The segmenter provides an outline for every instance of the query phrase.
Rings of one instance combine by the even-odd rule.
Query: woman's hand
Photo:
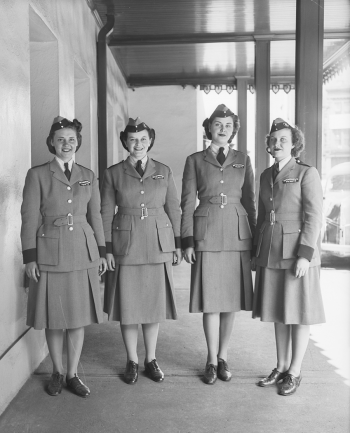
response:
[[[114,255],[110,253],[108,253],[106,254],[107,262],[107,269],[110,271],[114,271],[115,269],[115,262]]]
[[[251,259],[251,269],[252,271],[256,271],[256,258],[254,255]]]
[[[310,263],[307,259],[303,257],[299,257],[296,262],[295,267],[295,277],[298,278],[305,276],[308,271],[310,264]]]
[[[99,276],[101,276],[106,272],[107,268],[107,262],[105,258],[103,257],[99,259]]]
[[[182,252],[180,248],[176,248],[175,252],[173,254],[173,261],[172,265],[175,266],[181,265],[180,264],[181,262],[183,257],[182,256]]]
[[[25,266],[25,271],[28,277],[36,282],[38,282],[38,278],[40,277],[40,272],[36,261],[32,261],[34,262],[27,263]]]
[[[196,261],[196,257],[195,252],[193,247],[190,247],[185,249],[184,257],[187,263],[192,264]]]

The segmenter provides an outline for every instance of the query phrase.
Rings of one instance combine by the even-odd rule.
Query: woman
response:
[[[137,350],[138,324],[142,325],[146,354],[144,365],[146,374],[156,382],[164,381],[164,374],[159,367],[155,354],[160,320],[177,319],[171,264],[179,265],[182,259],[180,233],[180,210],[175,183],[171,169],[165,165],[148,157],[147,153],[154,144],[155,132],[137,118],[131,119],[120,137],[123,146],[130,154],[126,160],[114,165],[105,171],[102,192],[102,217],[106,240],[108,271],[106,281],[104,310],[108,315],[109,320],[120,321],[122,335],[127,354],[126,370],[124,376],[126,383],[135,384],[138,378],[138,359]]]
[[[74,155],[81,145],[81,123],[75,119],[71,121],[59,116],[54,119],[46,142],[49,150],[56,157],[51,161],[33,168],[28,171],[23,192],[21,240],[26,273],[30,279],[28,303],[27,325],[39,329],[45,328],[46,338],[50,355],[53,363],[53,372],[47,390],[49,395],[56,396],[61,393],[63,381],[62,351],[63,347],[63,330],[66,330],[67,344],[67,368],[66,381],[68,388],[81,397],[87,397],[91,391],[76,375],[84,338],[84,327],[92,323],[100,323],[104,320],[100,298],[99,276],[106,272],[105,245],[100,209],[100,199],[96,177],[92,171],[74,162]]]
[[[255,210],[254,177],[249,156],[228,147],[239,128],[239,118],[222,103],[203,124],[207,136],[212,142],[208,149],[194,154],[187,158],[183,176],[182,199],[181,204],[183,212],[181,234],[185,260],[192,265],[191,274],[190,313],[203,312],[203,324],[208,350],[207,362],[204,374],[204,383],[213,385],[218,377],[224,381],[229,381],[232,376],[227,363],[227,354],[229,341],[232,331],[236,312],[242,310],[251,310],[253,293],[250,266],[250,252],[252,245],[252,236],[256,222]],[[197,195],[200,205],[196,208]]]
[[[325,322],[320,286],[320,260],[319,241],[322,213],[322,189],[320,179],[316,169],[296,159],[304,149],[304,136],[297,127],[293,127],[282,119],[278,118],[273,121],[270,132],[266,139],[267,150],[275,160],[275,164],[263,172],[260,179],[260,191],[257,228],[255,241],[256,247],[256,257],[251,261],[254,268],[256,264],[256,278],[253,309],[253,318],[260,317],[262,321],[274,322],[277,354],[277,365],[270,375],[259,381],[258,385],[263,387],[274,385],[283,379],[279,392],[283,397],[295,393],[301,381],[301,366],[309,339],[310,325]]]

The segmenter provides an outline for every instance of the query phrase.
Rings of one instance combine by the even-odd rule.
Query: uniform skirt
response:
[[[252,311],[252,305],[253,293],[252,278],[250,264],[250,251],[223,251],[219,252],[196,252],[196,261],[191,268],[191,273],[190,312],[195,313],[202,312],[206,313],[221,312],[236,312],[242,310]]]
[[[325,317],[320,285],[320,266],[310,267],[306,275],[301,278],[295,278],[293,269],[273,269],[257,266],[256,273],[255,287],[253,305],[253,318],[261,318],[261,321],[288,324],[294,324],[309,325],[323,323],[325,322]]]
[[[116,265],[115,271],[107,273],[105,287],[104,310],[108,315],[108,319],[114,321],[120,321],[122,325],[135,324],[155,323],[170,319],[177,319],[172,272],[172,267],[171,262],[164,262],[166,263],[138,265]]]
[[[27,309],[27,325],[37,329],[70,329],[82,327],[94,323],[99,323],[103,322],[103,314],[101,302],[100,285],[98,273],[98,268],[87,269],[69,272],[54,272],[40,271],[40,277],[38,283],[30,279]]]

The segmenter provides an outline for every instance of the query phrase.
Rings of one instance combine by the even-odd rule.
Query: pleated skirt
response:
[[[301,278],[295,278],[293,269],[273,269],[257,266],[256,273],[253,307],[253,318],[259,318],[265,322],[271,322],[287,324],[293,324],[308,325],[325,323],[325,316],[320,285],[320,266],[310,267],[306,275]]]
[[[196,261],[191,268],[191,286],[189,311],[193,313],[235,312],[242,310],[251,311],[252,309],[253,290],[251,269],[250,264],[250,251],[222,251],[220,252],[196,252]]]
[[[122,325],[135,324],[141,324],[162,322],[168,319],[176,320],[177,316],[171,262],[164,262],[166,263],[138,265],[116,265],[114,272],[107,272],[105,286],[104,309],[108,316],[108,320],[113,321],[119,321]]]
[[[99,323],[103,322],[103,316],[98,268],[87,269],[69,272],[54,272],[40,271],[40,277],[38,283],[30,279],[27,309],[27,325],[37,329],[70,329],[82,327],[94,323]]]

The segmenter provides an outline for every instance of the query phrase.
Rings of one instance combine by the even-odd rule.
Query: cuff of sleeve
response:
[[[177,249],[181,249],[181,237],[175,237],[175,248]]]
[[[181,239],[181,245],[183,250],[190,247],[194,248],[194,240],[193,236],[189,236]]]
[[[113,253],[113,249],[112,242],[106,242],[106,253],[114,254]]]
[[[310,262],[311,262],[314,252],[314,248],[304,245],[301,244],[299,247],[297,255],[300,257],[304,257],[305,258]]]
[[[104,246],[98,246],[99,252],[100,257],[102,258],[106,258],[106,247]]]
[[[36,248],[31,249],[25,250],[21,253],[23,254],[23,263],[26,264],[35,261],[37,261],[37,252]]]

